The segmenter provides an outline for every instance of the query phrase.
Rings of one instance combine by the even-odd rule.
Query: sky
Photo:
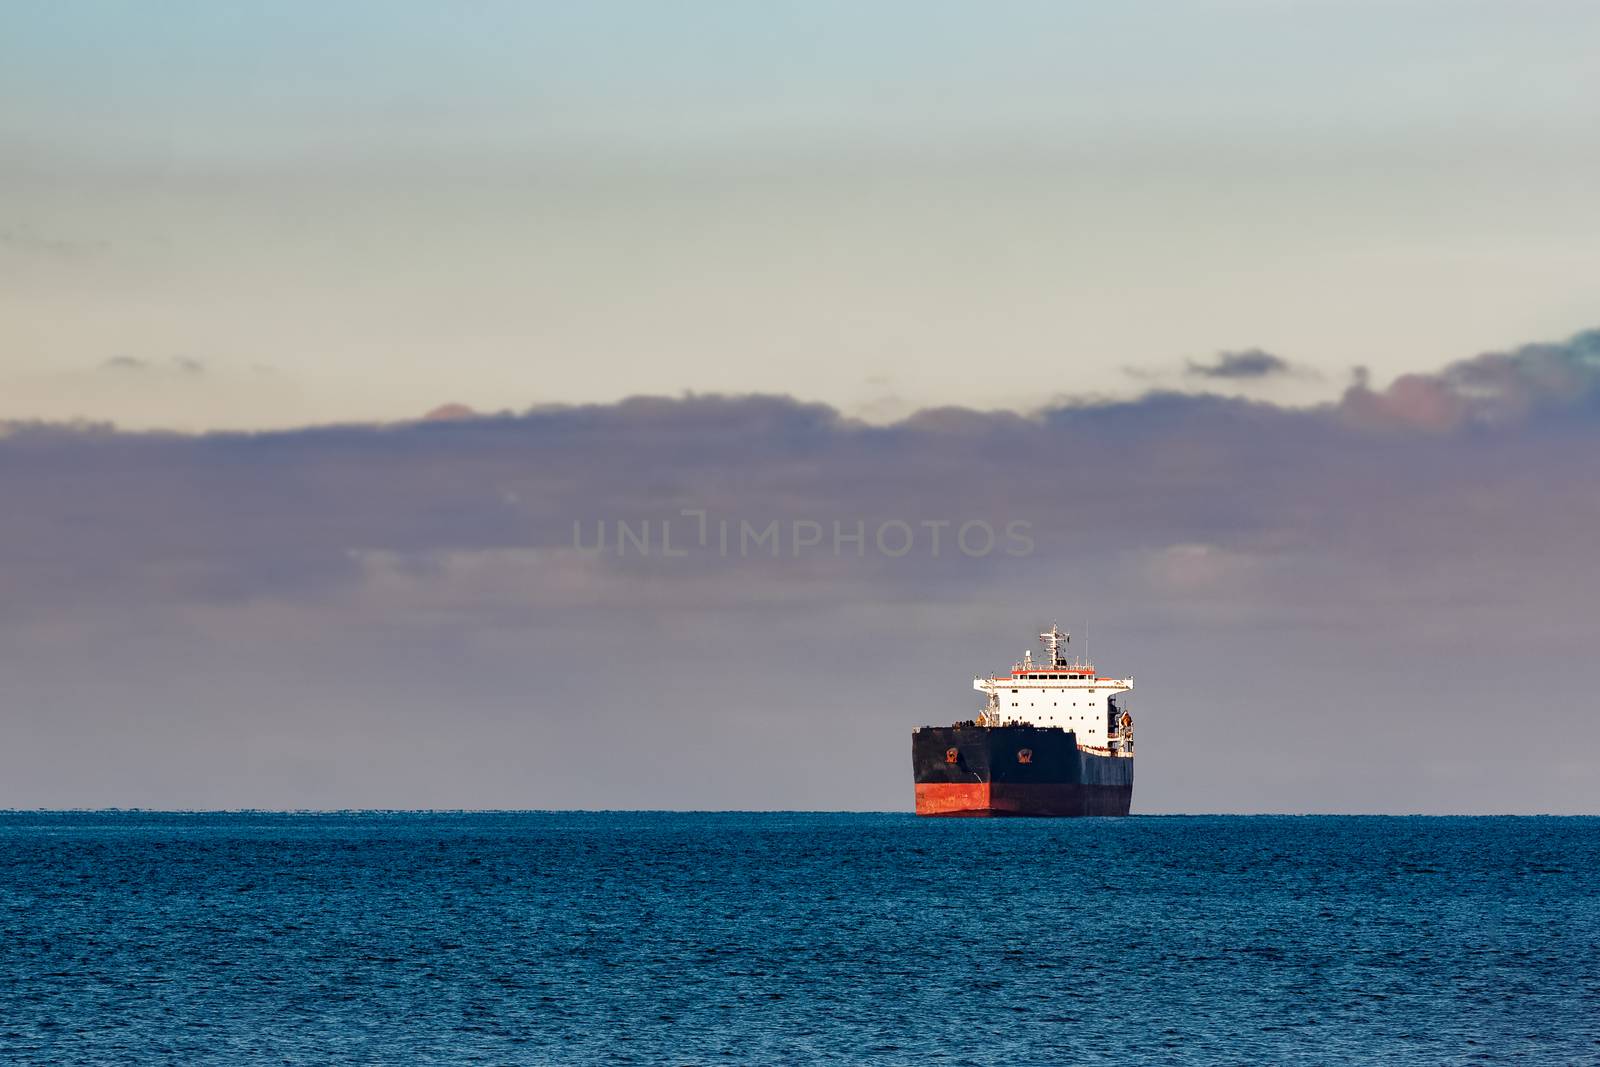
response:
[[[1593,701],[1600,420],[1599,8],[1562,2],[854,3],[71,3],[21,1],[0,10],[0,807],[909,809],[909,730],[973,715],[972,676],[1005,670],[1051,621],[1076,632],[1104,672],[1137,678],[1138,812],[1600,812],[1600,728]]]
[[[1061,622],[1104,673],[1136,678],[1137,812],[1592,812],[1600,810],[1600,735],[1591,665],[1600,629],[1593,535],[1600,519],[1600,331],[1475,358],[1310,408],[1177,393],[1060,406],[1029,415],[944,407],[880,426],[786,397],[645,398],[508,415],[196,436],[80,424],[10,423],[0,441],[6,520],[0,527],[0,675],[6,679],[0,806],[907,809],[912,727],[970,718],[982,703],[970,679],[1009,668],[1049,622]]]
[[[1578,280],[1600,274],[1598,10],[1588,3],[1391,2],[1023,3],[513,3],[20,3],[0,10],[0,417],[110,420],[127,427],[252,428],[413,417],[450,402],[489,412],[695,391],[785,393],[883,423],[941,403],[1029,411],[1064,396],[1134,396],[1148,387],[1193,388],[1181,368],[1223,352],[1262,349],[1305,368],[1301,375],[1232,383],[1233,392],[1297,404],[1334,400],[1357,365],[1385,380],[1475,353],[1571,335],[1593,324],[1592,292]]]

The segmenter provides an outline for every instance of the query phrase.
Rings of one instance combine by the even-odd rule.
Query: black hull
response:
[[[1057,728],[1022,726],[996,727],[924,727],[913,732],[913,763],[917,814],[947,816],[1125,816],[1130,812],[1133,780],[1133,760],[1079,749],[1075,733]]]

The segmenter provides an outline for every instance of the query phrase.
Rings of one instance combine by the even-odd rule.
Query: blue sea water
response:
[[[449,1063],[1391,1063],[1600,1063],[1600,818],[1197,817],[946,822],[896,814],[420,813],[276,814],[0,813],[0,1062],[20,1064]]]

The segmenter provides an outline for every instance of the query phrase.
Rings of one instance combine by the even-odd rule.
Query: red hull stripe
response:
[[[1126,816],[1130,812],[1132,785],[1045,784],[1041,783],[975,783],[916,783],[916,814],[935,816]]]

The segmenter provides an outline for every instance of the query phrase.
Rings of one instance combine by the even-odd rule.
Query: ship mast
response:
[[[1071,642],[1070,633],[1060,631],[1057,625],[1053,623],[1050,629],[1038,635],[1048,654],[1050,667],[1058,667],[1067,665],[1064,653],[1065,646]]]

